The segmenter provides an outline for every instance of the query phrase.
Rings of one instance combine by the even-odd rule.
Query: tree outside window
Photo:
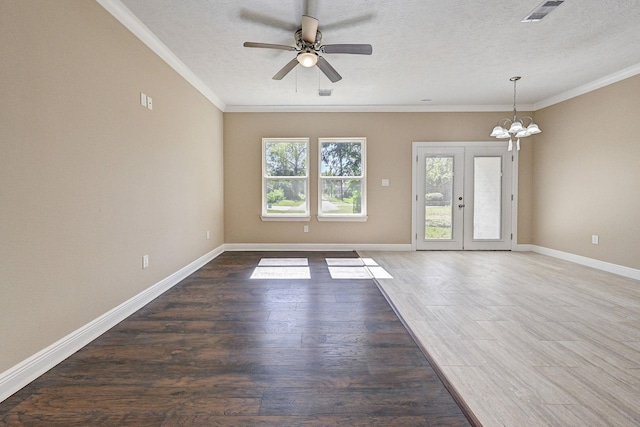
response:
[[[262,211],[263,216],[309,216],[308,191],[308,170],[309,142],[308,138],[263,138],[263,194]]]
[[[320,167],[319,216],[366,216],[365,192],[366,188],[365,173],[365,138],[345,138],[341,139],[329,138],[319,139],[320,145],[319,149]]]

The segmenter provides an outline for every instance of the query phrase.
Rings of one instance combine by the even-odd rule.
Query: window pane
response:
[[[321,176],[336,176],[340,177],[353,176],[362,176],[362,144],[359,142],[324,142],[321,146]]]
[[[265,199],[267,202],[267,214],[306,214],[306,201],[307,197],[306,190],[306,179],[266,179],[266,190]]]
[[[473,239],[501,239],[501,200],[502,190],[501,186],[502,168],[502,157],[474,157],[474,220]]]
[[[362,181],[359,179],[322,179],[322,185],[321,212],[324,214],[362,214]]]
[[[266,176],[306,176],[307,158],[307,145],[303,142],[266,142],[265,156]]]
[[[452,204],[453,180],[453,157],[433,157],[427,156],[425,159],[425,239],[452,239],[452,219],[453,215]]]

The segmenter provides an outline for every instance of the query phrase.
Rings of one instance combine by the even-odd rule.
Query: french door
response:
[[[426,144],[413,146],[416,153],[415,174],[415,198],[416,212],[414,213],[416,250],[511,250],[512,174],[512,155],[502,143],[469,143],[461,145],[436,145]]]

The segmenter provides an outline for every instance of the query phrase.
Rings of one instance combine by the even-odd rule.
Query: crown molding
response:
[[[634,76],[640,74],[640,64],[636,64],[609,75],[586,84],[554,96],[536,103],[534,105],[533,112],[579,96],[618,82]]]
[[[154,34],[119,0],[95,0],[117,20],[186,80],[190,84],[218,108],[224,112],[226,108],[225,103],[199,78]]]
[[[478,112],[502,112],[513,110],[513,105],[433,105],[429,106],[411,105],[350,105],[343,106],[339,105],[321,106],[314,105],[312,106],[283,106],[271,105],[267,106],[259,105],[229,105],[224,112],[254,113],[274,112],[287,113],[303,112],[308,113],[335,112],[357,113],[368,112]],[[533,105],[518,105],[518,111],[533,111]]]

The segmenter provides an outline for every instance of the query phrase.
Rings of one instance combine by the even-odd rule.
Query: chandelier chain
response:
[[[516,93],[517,81],[521,79],[521,77],[520,76],[516,76],[509,79],[513,82],[514,86],[513,95],[513,121],[517,121],[516,99]]]

